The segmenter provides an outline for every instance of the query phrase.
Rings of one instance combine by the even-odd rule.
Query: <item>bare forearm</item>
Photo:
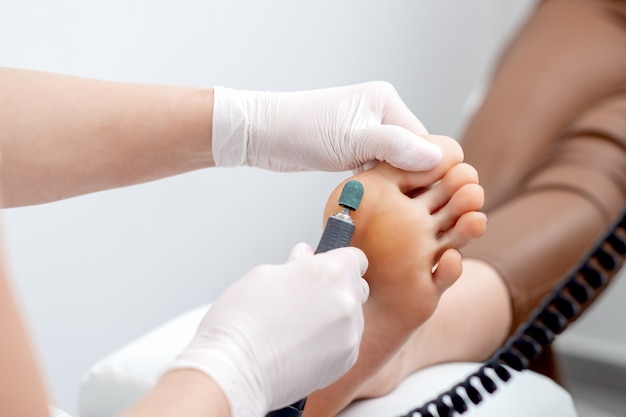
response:
[[[207,376],[195,370],[177,370],[165,374],[153,389],[145,397],[132,407],[121,414],[117,417],[169,417],[173,416],[200,417],[230,417],[231,413],[227,400],[220,388]]]
[[[0,69],[0,141],[2,153],[2,182],[4,207],[43,203],[86,193],[144,182],[213,165],[211,145],[213,89],[116,83],[24,70]]]

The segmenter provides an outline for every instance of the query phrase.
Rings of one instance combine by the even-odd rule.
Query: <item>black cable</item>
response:
[[[527,322],[519,326],[515,334],[510,337],[501,348],[478,369],[464,380],[421,406],[410,411],[402,417],[451,417],[457,413],[462,414],[469,410],[469,406],[461,394],[464,393],[475,406],[484,400],[476,386],[476,380],[490,394],[497,390],[497,383],[486,373],[490,369],[504,383],[513,377],[505,365],[517,371],[527,369],[531,361],[537,357],[569,324],[577,319],[582,313],[608,285],[611,279],[622,268],[626,255],[626,208],[624,208],[621,219],[614,224],[606,235],[598,241],[595,247],[561,282],[533,313]]]

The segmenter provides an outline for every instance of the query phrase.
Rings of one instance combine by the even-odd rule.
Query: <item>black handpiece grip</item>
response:
[[[321,238],[315,251],[316,254],[325,252],[337,248],[349,246],[355,229],[355,225],[351,221],[342,219],[332,215],[328,220]]]
[[[348,219],[342,219],[336,215],[329,217],[317,247],[315,253],[322,253],[337,248],[349,246],[356,226]],[[265,416],[267,417],[300,417],[304,408],[306,397],[293,404],[284,408],[272,411]]]
[[[305,399],[303,399],[289,406],[276,410],[269,412],[265,417],[300,417],[303,411]]]

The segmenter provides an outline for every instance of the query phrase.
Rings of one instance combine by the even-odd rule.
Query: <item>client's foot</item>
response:
[[[457,250],[481,236],[485,229],[486,217],[478,211],[483,205],[483,190],[478,184],[478,176],[471,166],[461,163],[463,156],[459,145],[450,138],[434,136],[430,139],[442,148],[444,157],[439,167],[427,172],[409,173],[384,164],[351,177],[364,185],[364,193],[360,208],[351,214],[356,226],[352,244],[365,252],[369,260],[369,267],[365,277],[371,287],[370,297],[365,306],[365,329],[358,362],[347,374],[334,384],[309,396],[304,415],[319,417],[334,415],[359,395],[375,395],[361,392],[361,388],[389,363],[419,326],[432,315],[444,291],[457,280],[462,271],[461,256]],[[343,182],[333,192],[326,207],[325,218],[339,211],[337,203]]]

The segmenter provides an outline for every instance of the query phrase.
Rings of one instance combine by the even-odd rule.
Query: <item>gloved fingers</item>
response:
[[[368,156],[369,160],[385,161],[398,168],[411,171],[419,171],[431,169],[441,160],[441,150],[419,135],[428,135],[428,131],[422,123],[410,110],[400,97],[397,91],[390,83],[380,81],[357,85],[370,97],[379,97],[375,101],[378,108],[371,110],[380,115],[379,124],[366,130],[366,136],[360,139],[366,139],[366,146],[360,147],[374,153]],[[367,164],[356,170],[369,169],[372,164]]]
[[[218,87],[214,89],[214,101],[212,149],[216,166],[238,166],[247,165],[278,171],[299,171],[308,170],[341,171],[352,169],[363,170],[375,164],[369,161],[386,161],[402,170],[421,171],[433,168],[441,158],[441,150],[419,135],[428,135],[427,130],[401,99],[393,86],[386,82],[377,81],[342,87],[296,92],[278,93],[234,90]]]
[[[336,260],[337,260],[343,264],[347,264],[351,263],[357,266],[359,272],[359,276],[363,276],[367,270],[368,266],[368,260],[365,254],[362,250],[355,247],[344,247],[342,248],[334,249],[326,253],[329,256],[334,256]]]
[[[412,171],[420,171],[433,168],[441,158],[441,150],[419,135],[428,135],[428,131],[422,123],[410,110],[400,97],[396,89],[390,83],[382,81],[376,81],[355,85],[350,87],[359,90],[361,103],[359,107],[363,117],[369,118],[371,128],[364,129],[365,133],[373,128],[374,135],[360,135],[355,148],[368,153],[366,161],[374,160],[385,161],[399,168]],[[368,169],[373,165],[365,161],[364,165],[356,170]],[[361,138],[366,140],[361,146],[360,142]],[[375,124],[371,124],[371,120],[375,120]],[[363,112],[364,107],[367,111]]]
[[[369,297],[370,290],[369,285],[362,277],[367,269],[368,265],[367,259],[362,251],[356,248],[345,248],[355,257],[358,265],[359,273],[361,277],[359,281],[357,293],[361,295],[360,299],[362,304],[366,302]],[[294,246],[289,255],[287,262],[292,262],[306,256],[314,255],[314,251],[312,247],[306,243],[300,242]]]
[[[289,255],[287,262],[292,262],[309,255],[314,255],[314,250],[308,243],[300,242],[293,247]],[[347,249],[356,255],[356,259],[361,276],[364,274],[368,266],[368,261],[361,249],[351,248],[355,250]],[[366,302],[369,296],[369,284],[362,277],[360,284],[362,296],[362,303]]]
[[[356,297],[362,304],[366,302],[369,296],[369,285],[362,277],[368,269],[368,261],[363,251],[354,247],[346,247],[332,250],[316,256],[327,258],[332,258],[333,260],[343,272],[342,276],[344,280],[339,284],[347,286]]]
[[[286,264],[257,266],[228,288],[214,303],[203,319],[192,341],[171,367],[196,369],[212,377],[227,396],[234,417],[259,415],[291,403],[313,391],[334,382],[356,362],[364,328],[363,303],[368,299],[369,287],[362,277],[369,264],[363,251],[353,247],[341,248],[315,255],[312,248],[303,242],[295,245]]]
[[[393,125],[384,124],[364,128],[358,133],[357,141],[363,144],[358,148],[365,154],[360,157],[365,160],[374,160],[385,161],[398,168],[409,171],[423,171],[432,169],[441,161],[442,155],[441,148],[424,138],[413,133],[404,127]]]
[[[314,251],[312,247],[304,242],[300,242],[293,247],[288,257],[287,263],[308,255],[313,255]]]
[[[363,278],[361,278],[360,281],[362,289],[362,304],[363,304],[368,300],[370,292],[370,288],[368,282]]]
[[[381,121],[383,124],[396,125],[404,128],[417,135],[428,134],[429,132],[423,124],[411,111],[401,98],[395,88],[390,83],[384,82],[376,82],[378,88],[386,94],[383,96],[384,102],[384,110],[383,117]]]
[[[365,171],[372,169],[380,163],[380,161],[374,159],[374,160],[369,161],[364,164],[363,165],[352,170],[352,172],[354,175],[359,173]]]

